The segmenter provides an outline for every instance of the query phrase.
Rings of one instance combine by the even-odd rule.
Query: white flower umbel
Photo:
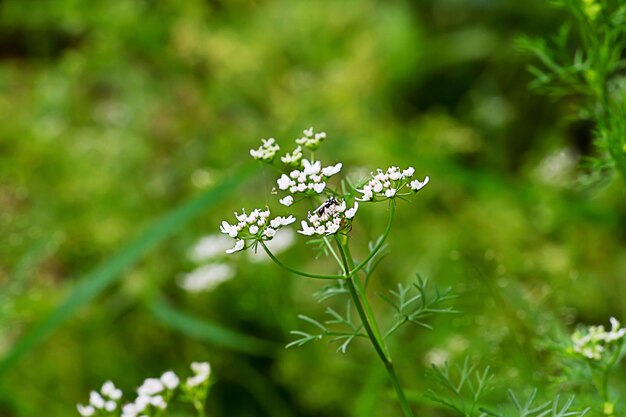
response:
[[[591,360],[598,361],[602,359],[605,352],[610,350],[619,343],[623,343],[624,336],[626,335],[626,329],[621,327],[619,322],[615,318],[611,317],[610,321],[611,325],[611,330],[607,332],[603,325],[595,326],[590,326],[586,328],[577,330],[572,334],[571,339],[573,345],[572,350],[573,352]]]
[[[207,292],[212,290],[222,283],[232,279],[235,273],[235,269],[230,265],[222,263],[215,263],[202,266],[187,274],[181,276],[178,283],[180,287],[189,292],[197,293],[198,292]]]
[[[304,146],[311,150],[316,150],[326,138],[326,133],[324,132],[315,133],[313,130],[313,126],[303,131],[304,137],[296,139],[296,144]]]
[[[234,247],[226,251],[226,253],[232,253],[243,250],[256,245],[257,242],[271,240],[279,229],[296,221],[293,216],[285,217],[278,216],[270,220],[270,213],[269,209],[261,210],[256,208],[249,215],[243,209],[241,214],[235,212],[235,216],[237,223],[232,225],[225,221],[223,221],[220,227],[221,232],[237,239]],[[246,242],[252,242],[247,245]]]
[[[363,195],[357,201],[378,201],[401,196],[406,196],[418,191],[428,183],[430,177],[425,177],[424,181],[415,180],[411,181],[415,171],[414,167],[409,167],[403,170],[396,166],[392,166],[385,171],[378,169],[376,173],[372,172],[371,177],[361,190],[357,190]]]
[[[172,371],[168,371],[162,374],[160,378],[146,378],[137,390],[137,396],[135,400],[120,407],[119,401],[123,394],[110,380],[104,383],[99,393],[95,391],[90,391],[89,405],[77,404],[77,411],[82,417],[103,416],[137,417],[158,416],[164,415],[170,401],[175,400],[190,403],[203,416],[203,406],[209,386],[208,382],[210,375],[210,364],[205,363],[192,363],[193,376],[191,378],[198,383],[190,388],[187,383],[181,385],[179,377]]]
[[[273,137],[268,139],[262,139],[262,144],[260,148],[250,150],[250,155],[255,159],[260,160],[266,162],[272,162],[280,148]]]
[[[324,236],[334,234],[349,227],[358,209],[358,202],[356,202],[352,208],[347,209],[345,200],[338,201],[332,198],[324,203],[321,207],[308,215],[308,222],[303,220],[301,224],[302,229],[297,232],[307,236],[320,235]]]
[[[303,158],[303,168],[291,171],[288,175],[284,174],[277,180],[278,188],[283,191],[287,191],[292,195],[300,193],[310,196],[316,195],[322,193],[326,187],[326,181],[332,176],[340,172],[343,165],[340,163],[322,168],[320,161],[310,161]],[[281,199],[281,204],[286,205],[293,203],[293,197],[290,199]]]
[[[301,146],[297,146],[295,150],[291,153],[286,154],[280,158],[282,162],[290,166],[295,167],[300,167],[301,165],[301,161],[303,157],[302,149]]]

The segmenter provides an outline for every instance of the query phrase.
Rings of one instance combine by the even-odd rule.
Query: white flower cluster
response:
[[[313,128],[314,127],[310,127],[310,128],[303,131],[304,135],[302,138],[296,139],[296,143],[299,145],[302,145],[312,150],[317,149],[321,143],[327,136],[325,132],[314,133]]]
[[[303,193],[313,195],[322,193],[326,187],[326,180],[330,177],[340,172],[343,165],[340,163],[322,168],[320,160],[312,162],[308,160],[302,160],[303,166],[302,170],[297,169],[290,172],[289,175],[283,174],[277,181],[279,189],[284,191],[287,190],[292,194]],[[293,203],[293,196],[289,195],[280,200],[281,204],[288,206]]]
[[[409,195],[407,194],[400,194],[404,188],[408,186],[413,192],[417,192],[430,181],[427,175],[423,181],[416,180],[411,180],[416,170],[412,167],[408,167],[407,169],[401,170],[397,166],[392,166],[384,172],[378,168],[376,174],[371,173],[371,179],[364,185],[362,190],[357,190],[363,194],[359,201],[373,201],[378,197],[383,198],[393,198],[398,195]]]
[[[134,402],[126,404],[122,409],[121,417],[136,417],[141,415],[148,414],[147,410],[163,410],[167,408],[167,402],[172,395],[172,391],[178,387],[179,383],[179,378],[171,371],[167,371],[159,378],[147,378],[137,390],[137,397]]]
[[[249,215],[242,209],[242,214],[234,213],[238,223],[232,225],[223,220],[220,228],[221,232],[228,235],[233,238],[238,238],[235,245],[232,249],[228,249],[225,253],[233,253],[245,249],[245,240],[253,240],[255,241],[272,239],[278,230],[283,227],[295,222],[294,216],[285,217],[277,216],[269,221],[270,209],[263,210],[255,209]]]
[[[118,402],[122,396],[122,391],[114,386],[112,381],[106,381],[99,392],[95,391],[90,391],[89,405],[78,404],[77,407],[79,414],[84,417],[88,417],[93,416],[101,411],[111,413],[118,409]]]
[[[573,351],[589,359],[600,360],[603,354],[613,343],[623,339],[626,334],[626,328],[620,327],[619,321],[612,317],[610,319],[611,327],[610,331],[606,331],[603,325],[595,326],[590,326],[586,329],[576,331],[572,334],[571,339],[573,343]]]
[[[189,292],[197,293],[198,292],[210,291],[222,283],[233,278],[235,271],[233,267],[224,263],[211,263],[199,267],[189,273],[182,275],[179,280],[180,287]]]
[[[297,146],[296,148],[291,154],[289,153],[286,154],[280,158],[282,162],[286,164],[294,167],[298,167],[301,165],[301,161],[303,157],[302,149],[301,146]]]
[[[203,384],[209,380],[211,372],[210,364],[206,362],[194,362],[190,365],[194,375],[186,379],[186,383],[187,387],[191,388],[199,386]]]
[[[84,417],[96,416],[143,417],[150,415],[162,415],[163,410],[167,409],[169,401],[177,394],[177,389],[180,385],[185,396],[191,393],[196,397],[205,397],[208,386],[207,382],[210,376],[210,366],[207,362],[199,363],[195,362],[190,365],[194,376],[187,378],[186,382],[181,386],[179,377],[172,371],[167,371],[159,378],[147,378],[137,390],[137,398],[133,402],[125,404],[120,410],[118,403],[122,396],[121,390],[117,389],[111,381],[106,382],[99,393],[95,391],[91,391],[89,405],[78,404],[77,408],[80,415]]]
[[[348,221],[353,219],[358,209],[357,201],[352,208],[347,209],[345,200],[337,201],[332,197],[313,213],[308,215],[308,224],[304,219],[301,223],[302,229],[297,232],[309,236],[316,235],[328,235],[336,233],[349,225]]]
[[[262,144],[260,148],[250,150],[250,155],[255,159],[267,162],[272,162],[280,148],[273,137],[268,139],[262,139]]]

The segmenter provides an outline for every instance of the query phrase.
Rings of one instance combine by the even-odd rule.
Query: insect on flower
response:
[[[327,200],[314,211],[315,215],[321,216],[326,210],[332,206],[337,205],[339,204],[338,200],[333,196],[332,196]]]

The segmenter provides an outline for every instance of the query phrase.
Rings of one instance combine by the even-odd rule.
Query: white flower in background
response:
[[[95,391],[91,391],[90,394],[89,404],[95,408],[100,409],[104,408],[105,404],[105,400],[104,399],[99,393]]]
[[[295,150],[290,154],[289,153],[281,157],[281,161],[286,164],[294,167],[298,167],[301,165],[301,161],[303,157],[302,149],[301,146],[297,146]]]
[[[135,401],[125,404],[118,413],[118,402],[123,394],[110,380],[104,383],[100,392],[90,391],[89,405],[77,404],[77,411],[83,417],[112,415],[123,417],[143,417],[159,415],[163,415],[164,411],[168,406],[168,402],[174,398],[189,402],[198,409],[193,402],[205,400],[209,384],[203,384],[210,378],[210,366],[207,362],[190,364],[194,375],[188,379],[187,387],[182,387],[182,398],[179,394],[180,381],[177,375],[171,371],[164,372],[160,378],[147,378],[137,390],[137,396]],[[189,394],[191,388],[192,399],[185,396]]]
[[[227,236],[220,234],[213,234],[201,238],[190,251],[188,255],[189,259],[195,262],[203,262],[223,255],[225,250],[232,246],[232,240]]]
[[[231,265],[220,263],[210,264],[204,265],[187,274],[183,275],[179,280],[179,286],[185,290],[193,293],[202,292],[206,292],[212,290],[222,283],[233,278],[235,274],[235,269]],[[168,377],[164,374],[161,378],[161,380],[166,387],[171,388],[166,382],[164,378],[168,378],[167,382],[173,381],[172,377]]]
[[[194,373],[194,375],[186,380],[186,385],[189,387],[194,387],[202,384],[208,380],[210,376],[211,369],[209,363],[205,362],[194,362],[191,364],[191,368]]]
[[[122,396],[122,392],[120,389],[116,388],[112,381],[106,381],[103,385],[100,392],[104,396],[116,401],[120,399]]]
[[[178,387],[180,381],[177,375],[172,371],[166,371],[160,378],[160,379],[163,384],[167,389],[172,390]]]
[[[290,228],[285,228],[278,231],[272,240],[268,241],[266,245],[271,252],[276,255],[283,252],[287,249],[292,246],[295,240],[295,232]],[[260,250],[256,251],[248,251],[249,260],[253,262],[261,262],[270,260],[269,256],[263,251]]]
[[[256,242],[271,240],[279,229],[296,221],[293,216],[285,217],[278,216],[270,220],[270,213],[269,209],[263,210],[255,209],[248,215],[243,209],[241,214],[235,213],[235,217],[238,222],[232,225],[225,221],[223,221],[220,227],[221,232],[237,239],[234,247],[226,251],[226,253],[232,253],[246,249],[246,240],[250,240],[255,242],[250,246],[254,246]]]
[[[607,332],[603,325],[597,326],[590,326],[585,329],[579,329],[572,334],[571,339],[573,344],[572,351],[586,358],[594,360],[601,360],[604,352],[613,347],[617,342],[622,340],[626,333],[626,329],[620,327],[620,322],[611,316],[610,320],[611,326],[611,330]]]
[[[295,140],[298,145],[303,145],[309,149],[314,150],[318,148],[323,140],[326,139],[326,133],[324,132],[315,133],[312,127],[303,131],[304,136]]]
[[[260,148],[250,150],[250,155],[255,159],[267,162],[272,162],[280,148],[273,137],[268,139],[262,139],[262,144]]]
[[[370,180],[364,185],[362,189],[358,190],[362,195],[357,201],[377,201],[377,199],[384,199],[393,198],[397,196],[406,196],[413,192],[416,192],[428,183],[430,177],[425,177],[424,181],[415,180],[411,181],[415,171],[414,167],[409,167],[401,171],[397,166],[393,166],[384,171],[377,169],[376,173],[372,172]],[[412,191],[403,192],[404,187],[408,188]]]
[[[288,174],[283,174],[277,181],[278,188],[283,191],[287,191],[292,194],[303,193],[306,195],[314,195],[322,193],[326,187],[326,181],[332,176],[340,172],[342,167],[341,162],[335,165],[322,168],[320,161],[311,161],[302,159],[303,166],[302,170],[298,169],[292,171]],[[293,197],[286,202],[293,202]],[[283,203],[281,198],[281,204],[288,205]]]
[[[95,414],[95,410],[93,406],[89,405],[85,406],[81,404],[77,404],[77,409],[80,415],[84,417],[90,417],[94,415]]]
[[[340,230],[349,227],[349,222],[355,215],[358,208],[357,201],[352,208],[347,209],[345,200],[340,201],[332,197],[312,213],[308,214],[308,222],[303,220],[301,224],[302,229],[297,232],[307,236],[318,235],[327,235],[336,233]]]
[[[164,386],[160,379],[154,378],[149,378],[143,381],[145,382],[138,388],[137,393],[141,396],[151,396],[159,393],[164,390]]]

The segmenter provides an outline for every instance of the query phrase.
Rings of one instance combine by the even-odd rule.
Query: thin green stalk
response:
[[[283,268],[293,273],[306,277],[318,279],[328,279],[326,280],[335,279],[346,279],[346,277],[342,275],[332,275],[316,274],[300,271],[286,265],[274,256],[274,255],[267,247],[263,241],[259,241],[261,245],[270,258],[276,263]]]
[[[394,368],[386,345],[382,337],[371,308],[364,293],[360,282],[355,274],[350,270],[354,262],[352,258],[345,255],[349,251],[346,240],[345,244],[338,243],[339,252],[341,256],[344,270],[348,276],[347,282],[350,293],[362,323],[371,342],[376,352],[383,363],[397,395],[402,410],[405,417],[412,417],[414,416],[405,395]]]
[[[388,236],[390,232],[394,217],[395,217],[395,201],[391,199],[390,206],[390,213],[388,223],[383,236],[379,239],[377,243],[366,258],[355,267],[352,264],[351,269],[346,275],[353,275],[367,265],[370,260],[375,256],[382,247]]]

